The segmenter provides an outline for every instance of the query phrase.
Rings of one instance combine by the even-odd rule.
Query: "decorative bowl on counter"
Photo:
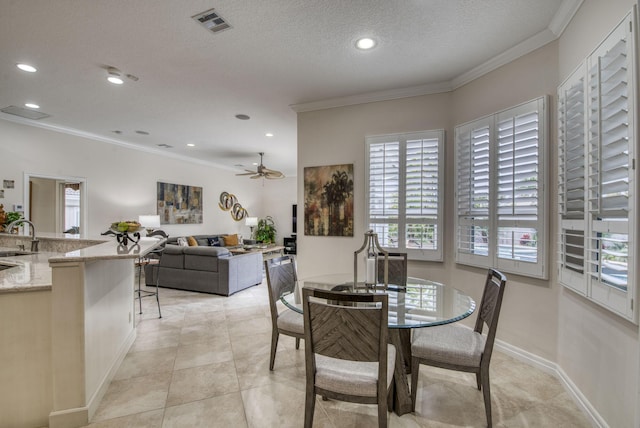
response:
[[[111,223],[110,229],[117,233],[130,233],[137,232],[141,228],[141,224],[136,221],[122,221],[118,222]]]

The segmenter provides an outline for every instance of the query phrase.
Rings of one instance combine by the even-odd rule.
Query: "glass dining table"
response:
[[[452,323],[466,318],[474,312],[476,304],[473,299],[456,288],[426,279],[411,277],[407,278],[407,286],[397,286],[390,283],[385,290],[382,285],[372,288],[358,282],[354,287],[353,274],[344,274],[325,275],[298,280],[298,284],[294,291],[283,295],[279,298],[285,305],[296,312],[302,313],[301,289],[310,287],[336,291],[374,293],[385,293],[389,296],[388,315],[389,340],[396,348],[396,360],[394,372],[393,399],[393,410],[399,415],[411,412],[412,404],[407,375],[410,371],[411,361],[411,329],[429,327]]]

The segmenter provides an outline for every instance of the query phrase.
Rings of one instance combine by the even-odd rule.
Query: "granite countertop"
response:
[[[41,246],[45,241],[49,241],[43,251],[31,254],[4,257],[0,257],[0,267],[3,268],[7,265],[14,265],[12,267],[0,270],[0,294],[5,293],[50,290],[52,285],[52,267],[59,263],[78,262],[119,259],[134,259],[144,255],[161,245],[164,241],[156,238],[148,238],[144,237],[136,244],[129,243],[126,247],[119,244],[114,237],[90,238],[67,237],[67,235],[51,236],[38,236]],[[0,251],[16,251],[17,247],[8,246],[10,240],[14,241],[29,237],[14,235],[0,234]],[[69,239],[74,241],[76,247],[83,247],[67,251],[49,251],[50,249],[58,247],[64,248],[70,244]]]

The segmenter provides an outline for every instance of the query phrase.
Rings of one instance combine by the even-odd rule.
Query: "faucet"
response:
[[[14,221],[7,226],[7,230],[11,233],[13,229],[13,227],[19,225],[17,224],[25,223],[29,224],[31,227],[30,232],[31,230],[31,252],[37,252],[38,250],[38,244],[39,242],[35,235],[35,228],[34,224],[30,221],[25,219],[19,219]]]

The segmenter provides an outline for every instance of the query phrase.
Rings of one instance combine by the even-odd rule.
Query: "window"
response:
[[[367,210],[367,224],[377,233],[380,243],[384,248],[395,251],[406,251],[409,259],[441,261],[443,256],[442,246],[443,188],[443,158],[444,130],[402,134],[366,137],[367,181],[368,185],[366,202]]]
[[[632,236],[637,226],[634,211],[636,204],[633,188],[637,181],[634,163],[634,148],[637,144],[635,116],[635,37],[633,33],[633,19],[630,13],[607,38],[558,89],[558,117],[560,157],[559,174],[559,208],[561,229],[559,247],[559,279],[562,284],[575,290],[605,307],[631,320],[637,317],[633,305],[636,271],[633,267],[636,249]]]
[[[546,247],[547,230],[545,197],[546,177],[546,103],[543,97],[521,105],[457,127],[455,132],[456,152],[456,259],[458,263],[482,267],[495,267],[503,271],[541,278],[547,278]]]

